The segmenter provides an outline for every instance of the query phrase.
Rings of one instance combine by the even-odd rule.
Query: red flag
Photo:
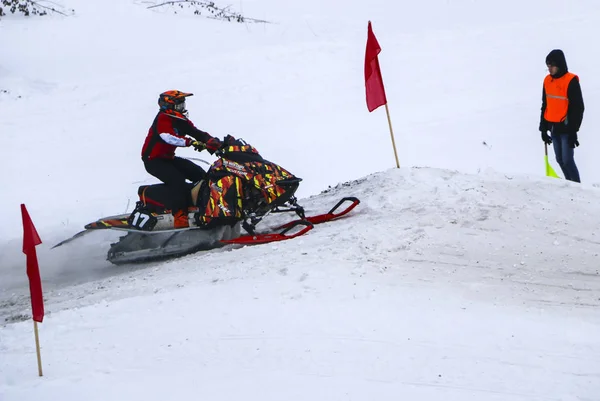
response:
[[[27,273],[29,280],[32,308],[33,320],[37,322],[43,322],[44,310],[42,288],[39,269],[35,247],[42,242],[39,236],[24,204],[21,204],[21,209],[23,225],[23,252],[26,256],[27,262]]]
[[[387,103],[387,101],[379,64],[378,59],[378,55],[381,51],[380,46],[372,30],[371,22],[369,20],[368,25],[368,36],[365,57],[365,73],[366,101],[369,112],[371,112],[377,108]]]

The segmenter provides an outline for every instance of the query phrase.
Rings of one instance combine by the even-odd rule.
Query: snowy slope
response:
[[[351,217],[317,227],[304,237],[282,243],[243,248],[229,247],[137,269],[105,266],[111,277],[75,285],[69,282],[51,283],[46,290],[49,314],[42,328],[47,379],[38,383],[36,376],[30,322],[12,324],[1,330],[0,391],[11,401],[44,398],[74,400],[86,393],[86,399],[153,399],[194,397],[226,400],[250,395],[250,399],[372,399],[374,394],[383,399],[471,400],[594,400],[600,384],[600,275],[597,262],[600,249],[594,218],[600,192],[555,180],[489,175],[469,176],[452,171],[429,169],[393,169],[338,187],[305,201],[311,210],[346,195],[356,195],[363,201]],[[17,316],[27,305],[27,296],[13,296],[3,310]],[[51,252],[42,253],[45,268],[53,269]],[[79,259],[92,250],[80,247],[70,251]],[[566,215],[558,212],[575,204],[580,214]],[[79,265],[81,275],[90,266]]]
[[[0,400],[161,400],[165,399],[328,400],[597,400],[600,393],[600,247],[598,214],[600,170],[595,152],[600,146],[593,124],[600,83],[593,69],[599,59],[593,49],[600,12],[595,1],[504,1],[344,2],[308,0],[300,2],[260,0],[238,2],[230,7],[270,24],[238,24],[145,8],[149,2],[113,0],[61,1],[76,14],[32,19],[11,16],[0,20],[0,130],[4,155],[0,160],[0,325],[0,388]],[[228,133],[246,138],[266,156],[303,178],[299,197],[310,213],[321,213],[343,196],[358,196],[362,202],[349,218],[319,226],[300,239],[255,247],[226,247],[162,263],[116,267],[103,260],[117,233],[98,233],[52,251],[49,246],[79,231],[86,222],[133,208],[137,185],[156,181],[144,171],[138,154],[155,109],[159,92],[175,88],[196,93],[189,103],[191,118],[198,126],[220,137]],[[581,77],[586,110],[576,157],[584,183],[580,185],[543,177],[543,147],[537,131],[545,54],[556,47],[564,48],[570,68]],[[30,320],[28,292],[21,246],[19,204],[25,202],[44,242],[38,249],[48,313],[41,329],[45,378],[37,378]],[[383,49],[380,58],[402,169],[395,169],[384,109],[368,114],[364,100],[363,57],[369,18]],[[180,155],[212,160],[211,156],[182,149]]]

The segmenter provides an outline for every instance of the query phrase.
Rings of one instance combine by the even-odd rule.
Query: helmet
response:
[[[164,92],[159,95],[158,104],[161,110],[167,112],[165,113],[170,114],[180,118],[187,118],[188,112],[186,106],[185,98],[189,96],[193,96],[193,93],[188,93],[182,92],[178,90],[170,90],[165,92]]]

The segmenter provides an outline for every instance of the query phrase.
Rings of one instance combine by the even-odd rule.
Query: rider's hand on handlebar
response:
[[[214,152],[218,150],[222,145],[221,141],[217,138],[213,137],[206,142],[205,146],[209,153],[214,154]]]
[[[191,146],[193,146],[196,151],[201,151],[205,149],[206,147],[204,143],[194,140],[191,142]]]

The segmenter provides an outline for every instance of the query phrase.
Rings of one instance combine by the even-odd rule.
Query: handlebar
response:
[[[196,151],[200,152],[207,149],[206,143],[198,141],[193,141],[191,146],[193,146]],[[216,155],[220,157],[221,155],[222,157],[222,148],[225,144],[222,140],[221,143],[221,147],[215,151],[211,153]]]

